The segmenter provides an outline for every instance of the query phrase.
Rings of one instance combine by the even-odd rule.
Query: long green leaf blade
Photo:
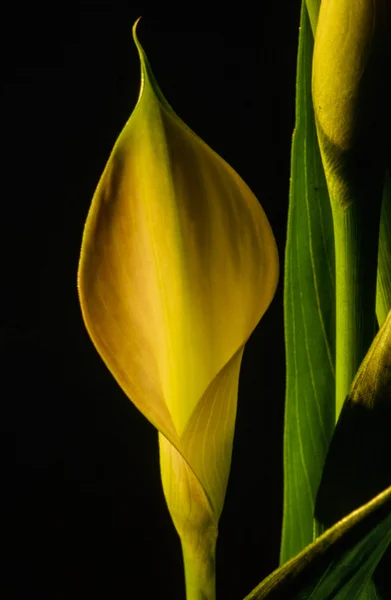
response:
[[[362,363],[349,392],[328,453],[318,494],[315,515],[329,530],[261,583],[245,600],[267,599],[314,600],[373,600],[390,597],[391,587],[376,579],[376,570],[391,542],[391,486],[390,451],[391,445],[389,431],[391,420],[391,310]]]
[[[391,422],[391,310],[382,327],[377,334],[356,376],[342,409],[328,452],[316,501],[315,515],[328,528],[346,515],[372,498],[391,484],[391,438],[390,434]]]
[[[313,36],[304,0],[302,6],[297,69],[296,122],[292,146],[291,179],[285,266],[284,305],[285,337],[287,364],[287,383],[285,407],[284,450],[284,514],[280,563],[282,564],[312,542],[316,535],[313,522],[314,501],[334,423],[335,367],[334,363],[335,339],[334,241],[331,209],[316,134],[311,93],[311,69],[313,46]]]
[[[391,487],[386,490],[329,529],[307,548],[274,572],[256,587],[244,600],[251,600],[362,600],[363,587],[391,542]]]
[[[315,515],[328,528],[356,508],[369,500],[382,490],[391,485],[391,439],[390,435],[391,419],[391,310],[382,327],[376,336],[358,372],[346,399],[330,445],[317,497]],[[390,597],[391,585],[387,574],[387,581],[380,583],[382,589],[387,585],[386,598]],[[374,576],[376,583],[383,580],[383,564]]]

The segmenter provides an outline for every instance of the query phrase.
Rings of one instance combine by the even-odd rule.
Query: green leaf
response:
[[[382,327],[377,334],[358,372],[343,406],[328,452],[317,497],[315,515],[328,528],[338,520],[369,500],[391,484],[391,339],[391,310]]]
[[[378,264],[376,309],[379,326],[381,326],[385,319],[388,312],[391,308],[391,178],[389,170],[386,175],[382,201],[380,229],[379,242]]]
[[[304,1],[302,5],[297,68],[296,123],[292,146],[290,197],[285,261],[284,304],[285,336],[287,367],[284,442],[284,516],[280,560],[282,564],[312,542],[316,534],[313,523],[314,502],[335,420],[334,412],[335,378],[334,372],[335,332],[334,242],[331,209],[316,134],[311,93],[311,70],[313,47],[313,37]]]
[[[305,4],[306,4],[308,14],[311,26],[311,27],[313,34],[316,30],[319,14],[321,0],[306,0]]]
[[[256,587],[244,600],[363,600],[363,588],[391,542],[391,487],[355,511],[328,530],[313,543],[299,554],[274,572]],[[376,598],[373,586],[370,583],[369,593],[365,590],[367,600]]]
[[[330,445],[316,502],[315,515],[327,528],[370,499],[391,484],[391,438],[390,434],[391,424],[391,310],[376,337],[356,376],[349,394],[346,399]],[[388,583],[387,598],[391,593],[391,585]]]
[[[335,423],[335,285],[335,262],[334,237],[330,203],[316,133],[311,90],[312,76],[313,32],[316,28],[320,5],[319,0],[307,0],[302,7],[297,69],[296,122],[292,146],[291,178],[287,241],[285,261],[285,336],[287,363],[287,383],[285,407],[284,450],[284,513],[280,564],[294,555],[314,539],[318,531],[313,522],[314,497],[318,486],[327,449]],[[388,175],[384,190],[380,231],[377,291],[377,315],[380,326],[391,306],[391,184]]]
[[[371,578],[379,574],[377,568],[391,542],[391,439],[389,434],[391,421],[391,310],[360,367],[344,405],[329,450],[318,494],[315,515],[329,529],[312,544],[268,577],[248,596],[245,600],[278,599],[299,600],[303,599],[320,600],[373,600],[390,597],[390,585],[385,590],[383,581],[379,593]],[[337,519],[338,523],[330,527]]]
[[[312,76],[313,37],[310,26],[315,32],[320,6],[319,0],[307,0],[302,6],[297,69],[296,124],[292,147],[291,182],[287,241],[285,263],[285,323],[287,370],[287,383],[284,438],[284,515],[280,563],[282,564],[314,539],[324,527],[313,520],[314,499],[320,479],[327,449],[334,428],[335,412],[335,275],[334,238],[330,204],[315,128],[311,88]],[[380,233],[377,296],[377,310],[379,325],[383,322],[391,303],[391,205],[390,182],[388,177],[384,190]],[[375,588],[362,569],[357,577],[364,577],[366,582],[359,598],[370,600],[378,598]],[[374,495],[366,495],[366,501]],[[326,265],[331,266],[327,274]],[[384,485],[373,489],[384,489]]]

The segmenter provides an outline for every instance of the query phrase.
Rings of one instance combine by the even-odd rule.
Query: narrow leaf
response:
[[[330,445],[317,498],[315,515],[327,528],[391,484],[391,339],[391,310],[376,337],[356,376],[349,394],[346,399]],[[389,583],[387,594],[391,596],[391,587]],[[383,576],[379,570],[377,577]]]
[[[383,324],[388,312],[391,308],[391,179],[390,172],[387,170],[383,193],[381,213],[378,262],[377,287],[376,310],[379,326]]]
[[[315,497],[334,424],[334,357],[335,321],[334,246],[331,210],[317,141],[311,95],[311,74],[313,37],[304,0],[301,15],[297,72],[296,105],[296,122],[292,147],[290,196],[286,253],[285,257],[284,310],[287,371],[284,441],[284,515],[280,563],[284,562],[314,540],[313,516]]]
[[[256,587],[244,600],[362,600],[363,581],[372,573],[391,541],[391,487],[340,521],[299,554],[274,572]]]
[[[382,327],[377,334],[358,372],[343,406],[329,449],[316,502],[316,516],[328,527],[387,487],[391,484],[391,315],[390,311]]]
[[[321,1],[322,0],[306,0],[305,4],[306,4],[308,14],[311,26],[311,29],[314,37],[316,29],[318,20]]]

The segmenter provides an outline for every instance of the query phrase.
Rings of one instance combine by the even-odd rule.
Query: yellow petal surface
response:
[[[83,236],[78,278],[79,295],[84,321],[93,342],[104,361],[128,397],[159,431],[160,464],[164,492],[171,515],[182,542],[188,600],[202,597],[214,599],[214,556],[218,521],[223,505],[230,467],[236,411],[240,364],[245,343],[272,300],[277,285],[279,266],[275,239],[262,207],[248,187],[233,169],[186,126],[167,103],[155,81],[134,29],[134,37],[140,55],[142,82],[138,103],[115,144],[92,201]]]
[[[332,202],[346,209],[350,204],[369,195],[370,199],[363,202],[371,202],[376,197],[379,204],[383,185],[386,155],[390,124],[389,111],[391,89],[389,71],[391,56],[391,5],[389,0],[322,0],[316,32],[313,58],[312,91],[319,143]]]
[[[179,452],[163,435],[159,433],[160,464],[163,489],[174,525],[181,539],[186,581],[186,599],[203,598],[212,600],[215,596],[215,551],[217,536],[217,521],[212,511],[204,490],[197,477]]]
[[[247,186],[231,167],[190,130],[171,110],[154,81],[144,54],[138,43],[142,67],[142,85],[138,103],[117,141],[96,190],[84,231],[79,271],[79,292],[84,321],[97,350],[127,395],[149,420],[172,441],[177,444],[199,400],[218,373],[247,339],[272,300],[278,279],[278,258],[274,237],[262,207]]]
[[[181,440],[182,449],[187,460],[192,466],[201,484],[207,492],[210,503],[216,519],[219,519],[223,506],[230,468],[235,424],[240,366],[243,354],[244,345],[234,355],[213,380],[200,400],[189,421]]]

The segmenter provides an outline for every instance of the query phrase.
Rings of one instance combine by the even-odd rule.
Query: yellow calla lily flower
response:
[[[160,459],[163,487],[169,510],[182,542],[188,598],[214,598],[214,558],[218,519],[222,510],[230,467],[236,410],[239,371],[244,345],[273,298],[278,280],[278,257],[275,239],[262,207],[247,186],[231,167],[190,130],[171,109],[154,80],[149,64],[135,34],[136,22],[133,31],[141,62],[141,88],[138,102],[115,145],[96,190],[84,229],[78,277],[79,296],[85,325],[97,350],[124,392],[159,432]]]

